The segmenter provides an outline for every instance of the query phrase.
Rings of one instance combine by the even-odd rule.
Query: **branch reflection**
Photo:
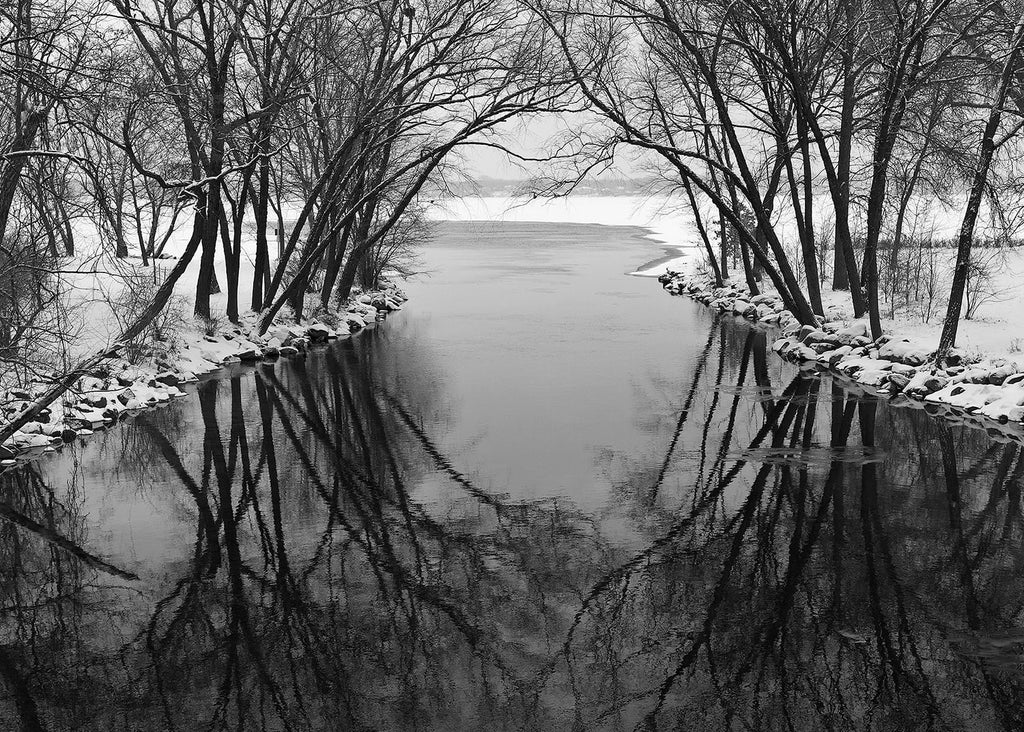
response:
[[[20,729],[589,729],[1020,729],[1022,720],[1022,450],[844,390],[840,385],[769,363],[764,335],[720,323],[675,391],[670,414],[651,427],[651,451],[610,461],[611,512],[629,525],[623,536],[565,499],[517,500],[494,492],[448,453],[434,385],[394,371],[375,332],[293,361],[202,383],[182,414],[147,414],[122,427],[122,469],[149,494],[171,492],[179,509],[165,518],[188,528],[189,550],[143,559],[103,556],[81,493],[97,488],[75,473],[65,488],[30,466],[0,475],[0,629],[0,722]],[[192,419],[202,439],[183,437]]]

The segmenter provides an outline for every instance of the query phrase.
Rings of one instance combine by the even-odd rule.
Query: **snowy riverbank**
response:
[[[246,314],[237,326],[227,324],[207,333],[194,324],[186,325],[165,342],[154,344],[149,355],[135,363],[122,359],[110,359],[91,374],[80,378],[74,386],[40,415],[39,420],[28,422],[0,447],[0,467],[7,467],[55,449],[147,409],[158,407],[186,394],[180,387],[229,364],[244,362],[248,363],[298,355],[314,344],[351,336],[373,325],[387,313],[401,308],[407,298],[397,286],[390,286],[386,289],[357,295],[338,313],[297,323],[280,319],[262,336],[257,333],[254,313]],[[8,422],[32,403],[48,386],[40,381],[6,388],[0,397],[0,421]]]
[[[870,340],[868,324],[863,320],[828,319],[818,328],[800,325],[775,294],[764,294],[753,297],[743,288],[732,285],[717,287],[708,278],[669,271],[661,275],[659,280],[667,291],[675,295],[686,295],[717,310],[776,328],[781,335],[773,344],[773,349],[783,357],[804,367],[826,370],[851,381],[877,395],[890,397],[894,402],[921,407],[934,415],[987,430],[993,438],[1024,443],[1024,362],[1005,358],[965,358],[963,352],[954,352],[949,366],[937,367],[933,360],[934,346],[920,340],[896,334]]]

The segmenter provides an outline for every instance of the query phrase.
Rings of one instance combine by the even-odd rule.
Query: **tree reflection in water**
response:
[[[641,539],[622,541],[563,498],[521,502],[494,493],[465,473],[445,449],[435,389],[389,369],[375,334],[284,364],[201,384],[194,404],[144,415],[120,428],[122,468],[145,490],[170,492],[182,503],[167,522],[186,522],[195,541],[187,554],[129,559],[97,556],[80,496],[93,487],[79,470],[62,487],[32,466],[1,475],[0,678],[5,688],[0,719],[14,729],[729,729],[1021,729],[1022,450],[846,391],[834,383],[769,364],[764,335],[723,323],[712,329],[686,383],[673,385],[675,412],[650,428],[658,451],[609,461],[613,504]],[[201,425],[201,442],[189,443],[188,415]],[[445,487],[429,500],[421,496],[425,484]]]

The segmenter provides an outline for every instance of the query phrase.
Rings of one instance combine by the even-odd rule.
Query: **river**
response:
[[[655,281],[626,274],[664,252],[638,229],[559,224],[463,223],[441,225],[436,241],[423,249],[406,308],[376,328],[297,358],[223,371],[166,408],[147,412],[41,461],[0,475],[0,728],[37,730],[281,730],[1014,729],[1023,727],[1024,463],[1019,446],[860,394],[772,357],[763,332],[661,291]]]

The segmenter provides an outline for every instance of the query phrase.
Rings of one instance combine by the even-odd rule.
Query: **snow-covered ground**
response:
[[[399,309],[406,299],[399,288],[390,285],[382,292],[358,293],[337,312],[316,314],[297,323],[284,311],[265,334],[259,335],[254,313],[245,313],[237,326],[226,320],[226,292],[211,296],[212,321],[203,322],[191,316],[200,260],[197,253],[176,286],[174,295],[161,319],[159,339],[151,337],[140,352],[108,360],[92,373],[77,380],[72,388],[0,446],[0,468],[51,450],[146,408],[156,407],[184,394],[179,386],[228,364],[297,354],[313,343],[347,337],[375,324],[380,313]],[[165,250],[171,257],[145,267],[139,259],[116,260],[99,252],[97,233],[83,226],[78,232],[78,255],[64,261],[62,274],[73,336],[63,349],[66,367],[87,356],[111,345],[183,251],[189,234],[186,227],[173,234]],[[11,373],[0,376],[0,425],[11,422],[46,390],[46,380],[25,380]],[[240,267],[239,309],[245,311],[251,299],[254,251],[244,251]],[[215,260],[218,281],[227,282],[221,250]],[[251,247],[255,236],[246,237]]]

